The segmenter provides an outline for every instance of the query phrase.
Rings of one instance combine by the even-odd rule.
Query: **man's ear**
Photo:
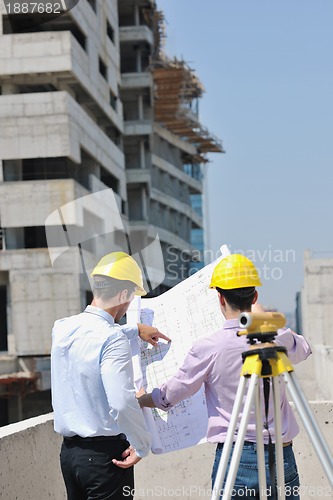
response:
[[[218,292],[217,291],[219,300],[221,306],[224,307],[225,307],[225,303],[226,304],[224,296],[222,295]]]
[[[128,290],[126,289],[125,289],[118,293],[119,299],[119,303],[122,304],[128,302],[129,298],[128,294]]]
[[[259,291],[255,290],[254,298],[253,299],[252,304],[255,304],[257,302],[258,298],[258,292]]]

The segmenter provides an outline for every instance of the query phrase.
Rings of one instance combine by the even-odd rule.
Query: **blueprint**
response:
[[[172,339],[171,343],[160,341],[157,347],[153,347],[139,340],[132,350],[135,360],[135,375],[137,388],[143,387],[149,393],[154,387],[158,387],[174,375],[182,364],[189,349],[195,341],[212,334],[223,326],[224,319],[220,309],[216,291],[209,288],[212,271],[216,264],[216,260],[159,297],[147,299],[141,298],[131,306],[132,320],[137,314],[140,322],[155,326],[163,333]],[[153,435],[152,452],[157,453],[163,453],[176,450],[201,443],[206,441],[207,421],[207,412],[204,392],[201,388],[198,393],[178,404],[168,412],[164,412],[158,409],[144,409],[147,424]]]

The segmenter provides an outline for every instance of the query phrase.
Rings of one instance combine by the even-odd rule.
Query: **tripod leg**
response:
[[[230,500],[236,477],[244,443],[249,418],[252,406],[254,402],[255,396],[255,391],[258,390],[258,375],[254,373],[250,377],[250,382],[245,404],[239,428],[237,437],[234,448],[229,471],[227,477],[223,495],[222,500]]]
[[[283,448],[282,437],[281,415],[280,400],[280,377],[279,376],[275,377],[272,377],[274,407],[275,442],[275,444],[277,480],[277,497],[281,500],[285,500],[285,489],[284,466]],[[276,487],[273,484],[272,487]]]
[[[259,386],[258,384],[255,397],[256,428],[257,455],[258,470],[259,492],[260,500],[264,500],[266,498],[267,484],[266,480],[265,459],[264,448],[263,431],[263,426],[261,410],[261,402]]]
[[[248,380],[246,377],[242,376],[239,383],[231,416],[230,422],[227,433],[225,443],[224,441],[223,449],[218,468],[213,488],[213,492],[211,500],[220,500],[220,492],[222,488],[223,482],[225,475],[232,446],[234,439],[235,432],[245,393]]]
[[[333,487],[333,460],[329,449],[314,417],[302,391],[298,381],[294,373],[282,372],[287,385],[288,390],[306,430],[309,436],[327,477],[332,487]]]

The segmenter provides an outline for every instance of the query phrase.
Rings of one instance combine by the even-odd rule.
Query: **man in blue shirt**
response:
[[[155,346],[159,338],[170,340],[155,328],[143,324],[119,326],[118,322],[125,314],[135,295],[145,295],[141,271],[134,259],[124,252],[114,252],[102,258],[92,272],[94,301],[82,313],[56,321],[52,333],[51,369],[52,391],[52,403],[54,411],[54,428],[64,439],[60,455],[61,467],[66,487],[68,500],[112,499],[116,500],[124,498],[124,487],[126,492],[126,498],[133,498],[127,493],[134,490],[134,465],[149,453],[150,438],[136,397],[133,380],[133,370],[129,340],[138,333],[142,339]]]

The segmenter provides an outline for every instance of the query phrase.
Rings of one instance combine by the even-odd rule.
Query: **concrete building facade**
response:
[[[183,61],[169,60],[162,54],[163,17],[152,0],[80,0],[74,8],[60,16],[48,18],[46,14],[7,15],[5,3],[0,0],[0,297],[1,322],[0,329],[0,426],[50,410],[50,383],[49,356],[51,343],[50,332],[55,319],[80,312],[91,298],[90,284],[82,271],[82,256],[87,270],[109,248],[138,252],[152,244],[158,235],[164,257],[165,273],[160,286],[151,289],[151,295],[163,292],[188,276],[194,259],[200,262],[200,241],[192,239],[195,232],[203,235],[204,224],[200,209],[202,202],[202,177],[209,152],[222,152],[222,146],[199,122],[197,102],[204,90],[194,73]],[[116,232],[109,220],[116,211],[121,219]],[[100,194],[111,190],[114,207]],[[55,266],[49,246],[59,257]],[[65,221],[59,211],[60,207],[67,207]]]
[[[307,361],[306,368],[299,365],[297,369],[308,398],[333,400],[333,388],[331,383],[333,375],[333,258],[324,258],[307,250],[304,254],[304,283],[301,291],[298,296],[296,314],[298,331],[303,334],[310,343],[313,353]]]

